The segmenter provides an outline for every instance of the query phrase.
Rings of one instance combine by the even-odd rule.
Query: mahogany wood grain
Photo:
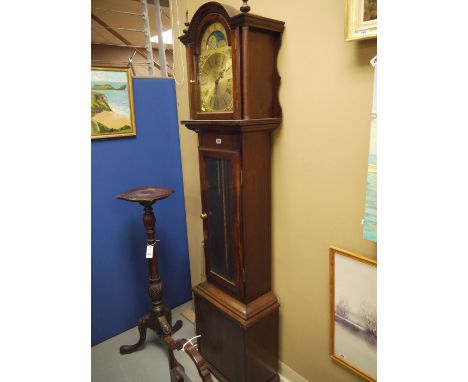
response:
[[[243,56],[244,62],[244,80],[243,95],[245,108],[249,111],[248,115],[244,112],[244,118],[249,119],[254,119],[268,117],[281,117],[275,107],[278,102],[277,79],[276,60],[277,62],[277,45],[276,43],[279,38],[279,34],[263,30],[251,28],[248,29],[244,26],[242,30],[243,35],[248,30],[248,40],[243,46],[244,52]]]
[[[270,131],[261,131],[259,132],[251,132],[242,134],[242,171],[243,183],[241,199],[242,199],[243,229],[242,233],[243,243],[245,282],[243,301],[249,302],[270,291],[271,287],[271,188]]]
[[[249,59],[248,55],[249,41],[249,26],[241,26],[242,50],[242,58],[241,58],[243,74],[242,77],[242,87],[243,91],[242,104],[242,118],[246,119],[250,119],[250,109],[249,94],[247,90],[249,89],[249,83],[250,69],[248,64]],[[259,60],[259,55],[255,57]]]
[[[215,306],[226,315],[246,327],[255,323],[264,316],[268,314],[279,307],[278,301],[274,294],[270,291],[249,303],[243,303],[223,290],[209,282],[204,282],[195,286],[193,289],[194,294],[208,301]]]
[[[170,196],[175,190],[159,187],[140,187],[118,195],[117,198],[132,202],[136,202],[143,206],[144,210],[143,218],[146,234],[146,245],[153,245],[153,257],[148,260],[149,270],[149,287],[148,289],[152,305],[150,313],[140,318],[138,325],[139,337],[138,341],[134,344],[130,345],[124,345],[120,347],[120,354],[129,354],[141,348],[145,342],[147,329],[151,329],[157,332],[161,336],[167,336],[174,333],[182,327],[182,321],[178,320],[173,326],[171,310],[162,304],[163,289],[158,266],[155,233],[155,227],[156,219],[153,210],[153,204],[157,201],[162,200]],[[171,350],[169,350],[169,363],[173,363],[173,355]]]
[[[207,133],[199,135],[199,149],[229,150],[241,150],[241,136],[238,134],[227,134],[224,132],[207,132]]]
[[[235,170],[233,177],[242,179],[240,188],[238,179],[233,187],[235,198],[234,204],[239,211],[233,223],[240,228],[233,236],[237,244],[236,264],[241,264],[236,270],[236,283],[244,288],[236,290],[217,281],[209,272],[210,253],[208,249],[205,253],[205,266],[207,270],[207,282],[193,287],[197,322],[197,332],[202,335],[199,350],[208,363],[211,372],[221,381],[256,382],[277,381],[278,329],[278,314],[279,304],[271,290],[271,131],[278,127],[281,121],[278,117],[261,119],[218,121],[192,120],[183,122],[188,127],[199,134],[200,175],[203,211],[206,210],[206,190],[205,157],[211,155],[227,158],[231,156]],[[239,278],[242,275],[246,280],[242,282]]]
[[[271,132],[281,124],[281,108],[278,95],[280,83],[277,62],[284,22],[249,13],[250,7],[245,0],[240,10],[214,2],[205,3],[196,12],[180,40],[187,48],[188,75],[190,82],[190,120],[180,121],[189,129],[198,133],[201,192],[204,222],[206,282],[193,287],[197,332],[203,336],[198,340],[200,352],[214,375],[222,382],[269,382],[278,381],[278,318],[279,304],[271,289]],[[201,37],[206,27],[215,21],[221,22],[226,29],[232,50],[234,110],[229,113],[199,113],[198,108],[198,50]],[[211,260],[221,255],[212,249],[217,248],[225,254],[226,249],[217,244],[210,248],[208,243],[211,234],[217,235],[218,227],[208,224],[209,215],[207,209],[207,162],[212,163],[212,157],[229,160],[232,171],[230,189],[232,212],[230,237],[235,243],[235,262],[234,283],[228,283],[218,278],[210,270]],[[225,243],[227,228],[225,223],[223,233]],[[213,193],[213,200],[217,200],[217,194]],[[217,221],[214,217],[211,224]]]
[[[278,356],[278,336],[276,335],[278,324],[278,304],[267,310],[267,314],[257,314],[253,319],[246,322],[234,318],[200,294],[194,289],[197,329],[197,333],[201,333],[198,343],[199,350],[209,364],[209,368],[218,379],[231,382],[241,382],[245,381],[254,382],[266,382],[272,380],[277,380]]]
[[[268,130],[273,130],[277,128],[281,122],[281,118],[264,118],[260,119],[240,120],[227,120],[223,121],[217,120],[182,120],[181,123],[185,125],[189,129],[198,133],[205,132],[214,132],[235,133]]]

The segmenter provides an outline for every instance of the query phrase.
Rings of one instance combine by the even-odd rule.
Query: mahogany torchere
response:
[[[149,259],[149,292],[152,304],[151,312],[140,319],[138,324],[139,336],[138,342],[133,345],[123,345],[120,349],[120,354],[126,354],[131,353],[139,348],[144,344],[146,337],[146,332],[148,328],[155,330],[159,335],[164,337],[169,336],[174,333],[182,327],[182,321],[178,320],[172,327],[172,319],[171,310],[162,304],[163,290],[158,268],[156,248],[155,232],[154,228],[155,224],[155,218],[152,205],[157,201],[164,199],[170,196],[175,191],[171,189],[157,187],[141,187],[116,196],[117,198],[133,202],[137,202],[144,207],[144,213],[143,222],[146,229],[146,243],[153,246],[153,257]],[[171,365],[175,361],[171,349],[169,349],[169,361]]]
[[[278,99],[279,77],[276,64],[284,23],[248,13],[250,8],[244,0],[241,12],[215,2],[206,3],[197,10],[180,39],[187,48],[190,110],[191,120],[181,121],[188,128],[198,133],[199,157],[206,275],[207,281],[193,287],[195,308],[199,350],[214,375],[221,381],[240,382],[257,382],[278,381],[278,318],[279,304],[271,289],[271,132],[281,124],[281,110]]]

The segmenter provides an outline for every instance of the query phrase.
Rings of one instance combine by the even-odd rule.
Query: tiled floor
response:
[[[118,352],[121,345],[135,343],[139,337],[137,328],[135,327],[93,347],[92,350],[92,382],[170,382],[169,370],[166,347],[154,331],[148,329],[146,343],[142,349],[131,354],[122,355]],[[183,322],[183,326],[178,332],[174,334],[174,338],[191,338],[195,336],[193,324],[182,316],[181,312],[191,307],[191,301],[173,309],[173,322],[181,318]],[[183,365],[188,376],[195,382],[200,381],[196,368],[186,354],[182,352],[175,352],[177,360]]]

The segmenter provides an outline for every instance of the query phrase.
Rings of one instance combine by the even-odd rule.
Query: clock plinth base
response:
[[[277,381],[278,359],[278,317],[279,305],[273,293],[269,292],[246,304],[229,295],[209,282],[205,282],[193,287],[195,305],[197,334],[202,335],[198,340],[198,349],[207,362],[210,370],[219,380],[233,382],[264,382]]]

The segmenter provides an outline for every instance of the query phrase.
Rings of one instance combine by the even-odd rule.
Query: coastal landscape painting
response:
[[[361,256],[332,246],[329,250],[330,264],[330,352],[331,358],[350,369],[368,381],[375,382],[377,378],[377,262]]]
[[[132,86],[130,70],[126,68],[92,67],[91,74],[91,136],[93,139],[98,138],[106,138],[130,136],[136,136],[136,129],[134,119]]]

